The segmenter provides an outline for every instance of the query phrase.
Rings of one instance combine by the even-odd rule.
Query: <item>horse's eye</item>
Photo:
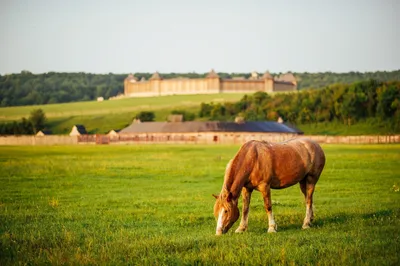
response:
[[[224,213],[227,213],[229,211],[225,210]]]

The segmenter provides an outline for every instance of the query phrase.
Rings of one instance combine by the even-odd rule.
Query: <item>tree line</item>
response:
[[[248,121],[257,121],[272,120],[277,121],[280,116],[283,120],[293,124],[302,124],[324,122],[340,121],[347,125],[350,125],[362,120],[370,118],[376,118],[382,121],[386,121],[392,125],[392,129],[396,131],[400,131],[400,81],[381,82],[376,80],[369,80],[367,81],[357,82],[350,84],[336,84],[328,86],[322,89],[313,89],[292,93],[280,93],[272,96],[263,92],[257,92],[252,95],[245,95],[239,102],[215,103],[202,103],[200,107],[199,116],[208,120],[229,121],[233,121],[237,115]]]
[[[99,97],[109,98],[123,92],[123,81],[127,75],[105,74],[75,73],[60,73],[52,72],[41,74],[33,74],[28,71],[23,71],[19,74],[15,74],[0,76],[0,106],[4,107],[7,106],[38,105],[56,103],[63,103],[81,101],[88,101],[93,100]]]
[[[245,95],[238,102],[212,103],[201,103],[198,114],[191,113],[185,110],[172,110],[170,114],[181,114],[184,121],[200,120],[221,121],[234,121],[238,116],[247,121],[277,121],[280,117],[283,121],[298,125],[338,121],[346,125],[351,125],[363,120],[374,118],[386,122],[394,132],[400,132],[400,81],[383,82],[375,80],[369,80],[350,84],[334,84],[321,89],[310,89],[297,92],[269,94],[260,91],[250,95]],[[32,111],[28,119],[24,118],[19,121],[0,124],[0,135],[11,134],[17,135],[22,134],[33,134],[45,128],[46,122],[46,116],[40,108]],[[143,121],[155,121],[155,114],[151,111],[142,111],[134,117]]]
[[[28,135],[35,134],[45,128],[47,120],[45,113],[41,108],[32,110],[28,119],[24,117],[19,121],[14,121],[6,123],[0,123],[0,135]]]
[[[52,72],[40,74],[33,74],[27,70],[17,74],[0,75],[0,107],[10,106],[33,105],[95,100],[98,97],[108,98],[119,94],[123,94],[123,82],[128,74],[115,74],[111,73],[107,74],[75,73],[64,73]],[[320,73],[293,73],[298,82],[298,87],[300,90],[308,88],[321,88],[334,83],[342,83],[349,84],[357,81],[373,79],[381,82],[393,80],[400,80],[400,70],[388,72],[384,71],[360,73],[361,72],[337,73],[328,72]],[[208,73],[160,73],[164,79],[182,77],[189,78],[204,78]],[[251,73],[235,73],[217,72],[221,78],[245,77],[246,78],[250,77]],[[153,73],[135,73],[135,77],[149,79]],[[271,73],[274,77],[282,73]]]

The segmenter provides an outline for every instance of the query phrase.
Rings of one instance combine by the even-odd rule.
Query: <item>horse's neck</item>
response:
[[[240,195],[240,193],[243,187],[245,182],[244,178],[245,177],[238,174],[241,171],[236,172],[237,169],[232,169],[231,161],[226,170],[223,187],[222,190],[221,194],[225,195],[226,194],[232,193],[234,199],[236,200]]]
[[[228,191],[232,193],[233,197],[234,201],[235,200],[238,198],[239,198],[241,191],[243,187],[243,182],[237,182],[233,183],[230,187],[229,189],[228,187]]]

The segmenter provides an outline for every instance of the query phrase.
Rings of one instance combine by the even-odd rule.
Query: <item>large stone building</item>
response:
[[[221,79],[215,71],[211,70],[205,78],[199,78],[193,79],[185,78],[163,79],[158,72],[154,73],[150,79],[146,80],[142,77],[140,80],[131,73],[124,81],[124,95],[127,97],[138,97],[159,96],[179,94],[202,94],[225,93],[253,93],[258,91],[269,92],[297,91],[297,82],[293,74],[289,73],[284,74],[274,78],[268,71],[260,77],[254,71],[249,79],[241,78]]]

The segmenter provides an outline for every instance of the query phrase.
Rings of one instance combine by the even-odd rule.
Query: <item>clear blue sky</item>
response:
[[[212,67],[218,72],[263,72],[267,70],[271,72],[315,72],[330,71],[334,72],[390,70],[400,69],[400,0],[331,0],[313,1],[285,0],[265,1],[203,0],[199,1],[155,0],[115,0],[111,1],[67,0],[0,0],[0,74],[17,73],[25,69],[37,74],[50,71],[63,72],[121,73],[140,72],[208,72]]]

